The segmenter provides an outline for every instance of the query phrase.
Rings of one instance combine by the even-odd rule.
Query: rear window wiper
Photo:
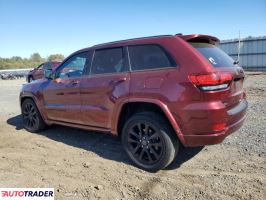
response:
[[[235,65],[239,64],[239,60],[236,60],[232,63]]]

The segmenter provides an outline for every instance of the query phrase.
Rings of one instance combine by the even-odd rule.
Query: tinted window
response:
[[[45,63],[43,67],[43,71],[44,70],[52,68],[50,64],[51,63]]]
[[[88,51],[86,57],[86,62],[83,72],[84,75],[89,75],[90,71],[91,63],[92,61],[93,51]]]
[[[205,43],[189,43],[198,50],[214,67],[234,67],[234,63],[233,59],[220,49],[217,47],[211,44]]]
[[[88,58],[88,52],[83,52],[85,53],[82,53],[75,55],[67,60],[60,68],[58,76],[59,78],[63,78],[78,77],[82,75],[84,70],[85,66],[89,65]]]
[[[44,70],[47,69],[53,69],[53,68],[58,66],[60,63],[58,62],[49,62],[45,63],[43,68]]]
[[[113,49],[108,49],[96,50],[93,59],[91,71],[91,74],[99,74],[112,73],[116,73],[125,71],[125,69],[123,59],[123,49],[121,48],[111,48]]]
[[[171,67],[175,65],[173,61],[160,46],[156,45],[142,45],[140,46],[130,46],[128,47],[129,51],[131,66],[132,70],[157,69],[155,68],[158,68]]]

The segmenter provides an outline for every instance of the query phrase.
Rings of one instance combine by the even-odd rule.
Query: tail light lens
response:
[[[214,124],[212,129],[215,131],[217,131],[217,132],[225,130],[226,126],[226,124],[224,123],[220,123],[218,124]]]
[[[231,82],[233,78],[231,74],[229,73],[221,72],[218,72],[214,73],[205,74],[195,75],[189,75],[189,79],[195,86],[200,88],[201,90],[208,91],[224,89],[228,87]]]

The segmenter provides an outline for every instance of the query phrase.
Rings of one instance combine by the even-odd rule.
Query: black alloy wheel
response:
[[[173,132],[164,118],[154,113],[147,112],[143,113],[139,113],[130,118],[125,125],[123,129],[122,136],[122,141],[124,148],[129,156],[137,166],[148,171],[156,171],[160,169],[164,168],[170,164],[174,159],[177,153],[179,144],[176,136]]]
[[[22,119],[25,130],[26,129],[31,132],[37,132],[45,128],[45,124],[39,112],[37,107],[33,101],[34,100],[28,99],[27,99],[23,102],[22,107]]]
[[[33,80],[33,79],[30,75],[28,78],[28,83],[32,82]]]
[[[128,142],[129,148],[131,152],[138,161],[147,164],[151,164],[155,163],[161,158],[163,149],[163,141],[161,137],[161,136],[153,125],[148,123],[149,122],[141,122],[134,124],[130,129],[128,135]]]

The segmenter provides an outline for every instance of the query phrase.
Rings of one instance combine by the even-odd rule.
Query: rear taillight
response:
[[[227,88],[231,82],[233,78],[231,74],[229,73],[221,72],[217,72],[215,73],[204,74],[194,75],[189,75],[189,79],[194,85],[202,90],[207,91],[218,90]]]

